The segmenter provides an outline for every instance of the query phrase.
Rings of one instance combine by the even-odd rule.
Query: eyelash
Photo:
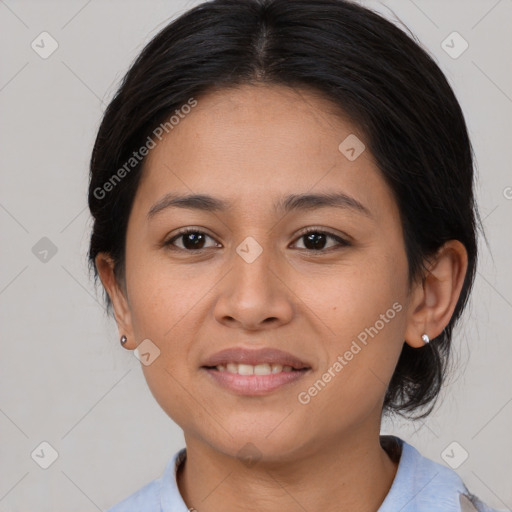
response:
[[[338,247],[332,247],[325,249],[316,250],[310,249],[298,249],[300,250],[315,253],[327,253],[333,250],[338,250],[351,245],[351,243],[337,235],[335,235],[329,232],[313,227],[314,228],[309,228],[300,234],[296,239],[296,241],[306,236],[311,233],[322,234],[335,240],[339,243]],[[175,246],[173,242],[183,236],[191,233],[198,234],[203,234],[213,239],[214,238],[197,228],[185,228],[180,231],[171,238],[163,243],[163,246],[167,247],[172,250],[179,250],[191,253],[200,254],[211,248],[206,248],[194,250],[185,249]]]

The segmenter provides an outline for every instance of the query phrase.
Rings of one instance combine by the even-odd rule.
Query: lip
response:
[[[284,366],[290,366],[296,370],[311,369],[310,364],[287,352],[269,347],[257,349],[249,349],[238,347],[232,347],[216,353],[209,357],[202,363],[202,367],[214,367],[223,364],[231,363],[255,365],[267,363],[268,364],[280,364]]]
[[[298,381],[311,371],[311,369],[304,369],[287,372],[283,372],[267,375],[243,375],[227,372],[229,371],[220,371],[214,368],[201,367],[201,370],[206,372],[213,380],[217,384],[223,388],[238,395],[253,396],[259,396],[267,394],[277,389]]]

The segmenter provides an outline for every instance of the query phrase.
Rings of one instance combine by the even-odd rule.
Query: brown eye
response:
[[[304,247],[297,248],[313,252],[325,252],[352,245],[341,237],[319,229],[310,229],[301,235],[297,240],[303,240]],[[205,246],[207,239],[214,240],[209,235],[195,228],[188,228],[181,231],[168,240],[162,245],[175,249],[191,252],[199,252],[205,249],[215,247],[221,247],[215,240],[213,245]],[[329,240],[334,242],[329,245]],[[176,243],[180,240],[180,244]]]
[[[327,252],[327,249],[336,248],[336,244],[326,248],[329,239],[334,240],[338,246],[344,247],[350,245],[349,242],[338,236],[318,229],[311,229],[299,236],[298,240],[303,240],[304,249],[315,252],[321,252],[319,251]]]
[[[183,230],[164,243],[165,246],[172,246],[183,250],[192,252],[196,251],[200,251],[209,247],[205,247],[205,243],[208,238],[213,240],[210,236],[203,232],[197,229],[189,229]],[[182,247],[174,243],[179,240],[181,240]]]

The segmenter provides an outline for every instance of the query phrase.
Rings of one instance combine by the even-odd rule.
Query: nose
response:
[[[214,308],[214,314],[217,321],[231,327],[249,331],[275,328],[290,322],[294,314],[293,293],[287,285],[284,273],[272,260],[271,250],[264,250],[253,262],[246,261],[237,254],[234,255],[232,268],[221,282],[219,290],[219,295]]]

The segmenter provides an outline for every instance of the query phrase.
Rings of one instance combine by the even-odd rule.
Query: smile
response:
[[[207,373],[215,384],[236,394],[250,396],[261,396],[293,383],[301,379],[311,370],[310,368],[294,369],[290,366],[285,366],[278,364],[265,364],[251,365],[243,364],[229,363],[225,365],[219,365],[215,367],[202,367],[201,369]]]
[[[225,365],[221,364],[214,367],[219,371],[226,371],[230,373],[242,375],[268,375],[283,372],[299,371],[289,366],[284,366],[281,364],[261,364],[253,365],[247,364],[229,363]]]

